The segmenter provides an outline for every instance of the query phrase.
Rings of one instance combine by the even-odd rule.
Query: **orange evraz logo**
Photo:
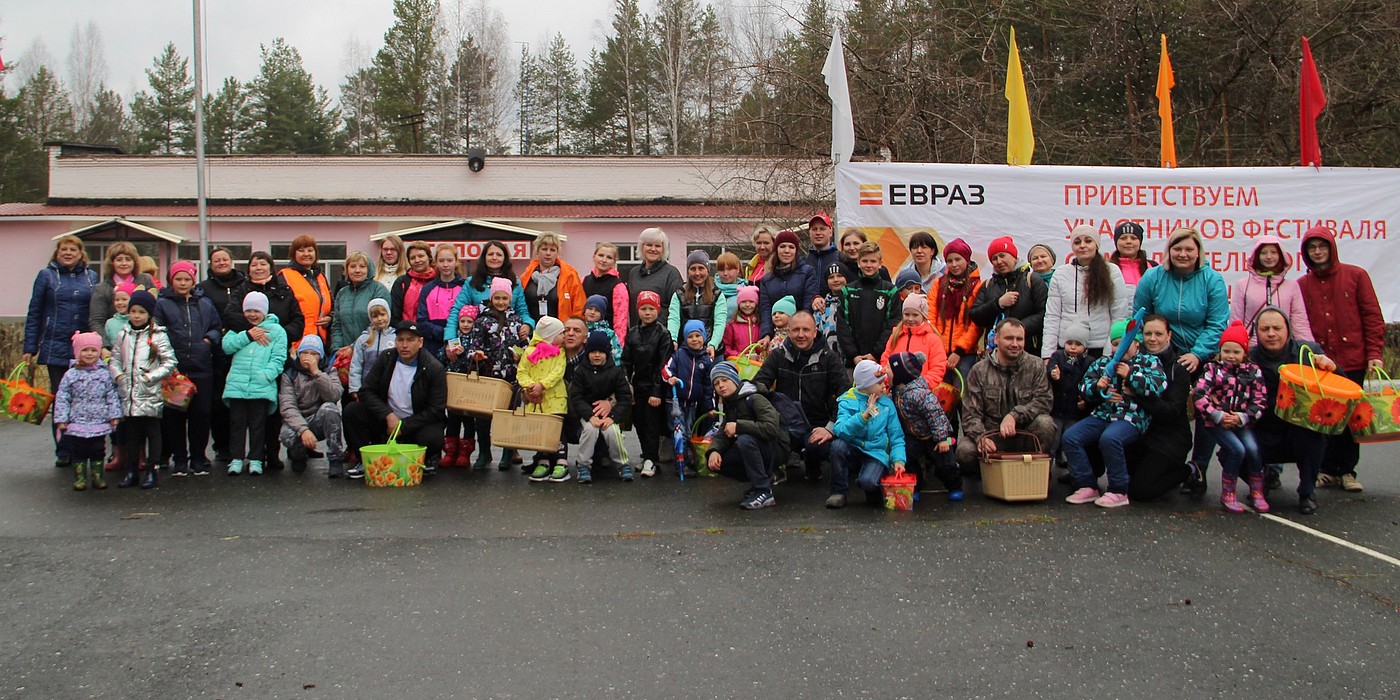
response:
[[[875,184],[859,184],[859,204],[863,206],[922,206],[955,205],[978,206],[985,203],[985,188],[982,184],[892,183],[887,185]],[[886,198],[886,186],[888,190],[888,198]]]

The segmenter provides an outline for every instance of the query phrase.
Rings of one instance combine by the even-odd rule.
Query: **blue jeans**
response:
[[[738,480],[750,482],[754,489],[772,491],[772,480],[776,467],[771,443],[748,434],[740,434],[735,439],[731,446],[721,454],[721,467],[719,471],[722,475]]]
[[[1212,440],[1219,446],[1222,475],[1226,478],[1233,479],[1238,477],[1243,465],[1245,475],[1249,477],[1262,475],[1262,465],[1259,446],[1252,431],[1247,428],[1232,428],[1215,427],[1206,429]]]
[[[1211,429],[1206,427],[1202,418],[1198,415],[1195,421],[1194,441],[1191,459],[1203,470],[1207,467],[1217,446],[1217,434]]]
[[[1088,447],[1097,445],[1102,456],[1108,479],[1108,491],[1127,495],[1129,478],[1125,454],[1126,447],[1139,439],[1142,433],[1129,422],[1121,420],[1109,422],[1094,416],[1090,416],[1081,420],[1070,429],[1063,438],[1063,448],[1068,460],[1075,488],[1096,487],[1097,483],[1087,452]]]
[[[857,472],[856,485],[870,496],[883,498],[880,480],[887,473],[889,466],[877,460],[842,440],[833,440],[831,451],[831,479],[830,493],[835,494],[845,494],[849,487],[849,475],[853,471]]]

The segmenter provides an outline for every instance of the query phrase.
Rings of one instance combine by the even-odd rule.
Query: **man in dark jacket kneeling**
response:
[[[350,450],[354,452],[367,445],[385,443],[394,429],[398,429],[397,442],[423,445],[426,449],[424,474],[428,476],[435,475],[444,441],[447,388],[445,368],[423,348],[423,336],[417,324],[408,320],[396,323],[395,350],[385,350],[363,383],[357,401],[347,408],[344,421]]]

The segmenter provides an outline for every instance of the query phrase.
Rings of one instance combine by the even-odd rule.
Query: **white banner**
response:
[[[1192,226],[1204,236],[1206,261],[1231,284],[1244,275],[1255,239],[1265,233],[1280,237],[1293,266],[1289,278],[1298,279],[1305,271],[1299,252],[1303,233],[1318,222],[1337,230],[1340,261],[1363,266],[1371,273],[1386,320],[1400,320],[1400,246],[1388,240],[1388,227],[1400,224],[1400,170],[1353,168],[1140,168],[950,164],[848,163],[836,167],[838,232],[857,227],[883,246],[887,266],[894,270],[908,258],[904,242],[914,231],[928,231],[943,245],[959,236],[969,243],[986,276],[985,248],[996,236],[1011,235],[1023,257],[1032,244],[1048,244],[1062,262],[1069,257],[1068,232],[1078,224],[1090,224],[1105,236],[1100,248],[1112,252],[1112,227],[1125,220],[1137,221],[1147,231],[1143,249],[1160,262],[1167,236],[1178,227]]]

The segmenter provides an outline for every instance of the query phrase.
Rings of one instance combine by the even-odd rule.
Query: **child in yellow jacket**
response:
[[[565,329],[563,323],[556,318],[545,316],[539,319],[530,342],[521,355],[517,373],[517,382],[523,392],[527,410],[565,416],[568,412],[567,386],[564,380],[567,360],[557,342]],[[529,477],[532,482],[563,482],[571,479],[567,464],[567,445],[562,440],[554,453],[537,452],[534,458],[534,468]]]

